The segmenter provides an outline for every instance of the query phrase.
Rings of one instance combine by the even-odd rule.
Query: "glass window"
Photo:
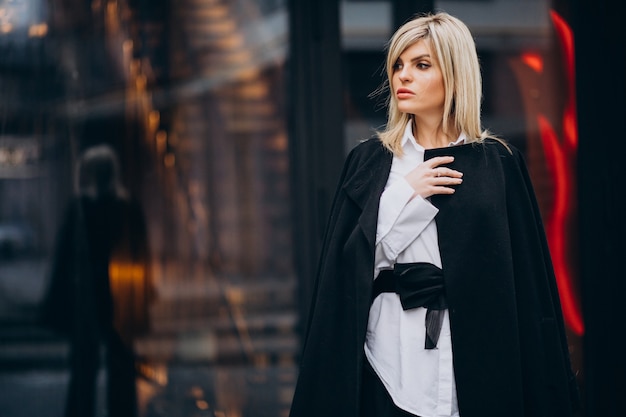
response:
[[[386,113],[383,101],[369,96],[379,87],[383,80],[384,70],[384,46],[393,32],[392,14],[392,3],[388,1],[343,1],[340,5],[343,78],[345,103],[344,107],[345,117],[344,125],[345,143],[345,149],[349,150],[361,140],[368,138],[375,133],[375,129],[383,125],[386,121]]]
[[[64,407],[75,407],[84,416],[124,415],[135,404],[140,416],[280,416],[288,412],[295,376],[296,331],[295,280],[293,268],[284,79],[288,34],[285,0],[181,1],[92,0],[88,1],[0,0],[0,310],[1,414],[5,416],[62,415]]]

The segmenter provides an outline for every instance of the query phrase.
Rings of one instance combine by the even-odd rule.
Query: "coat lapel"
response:
[[[355,202],[361,210],[361,214],[359,218],[359,224],[365,235],[371,248],[374,244],[376,231],[379,201],[389,175],[393,154],[385,149],[377,139],[371,139],[377,141],[378,145],[366,158],[365,162],[360,164],[351,176],[347,179],[343,188],[350,199]]]

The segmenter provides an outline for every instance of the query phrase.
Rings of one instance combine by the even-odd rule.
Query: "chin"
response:
[[[400,112],[405,113],[410,115],[414,115],[416,112],[415,108],[412,106],[408,106],[398,105],[398,107],[397,107]]]

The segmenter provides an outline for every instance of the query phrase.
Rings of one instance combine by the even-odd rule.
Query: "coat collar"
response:
[[[357,166],[344,182],[343,188],[350,199],[355,202],[362,211],[359,219],[359,223],[365,234],[370,244],[374,244],[377,221],[379,201],[382,193],[387,182],[392,162],[393,154],[385,148],[378,139],[369,139],[367,146],[360,150],[365,154],[356,162]]]

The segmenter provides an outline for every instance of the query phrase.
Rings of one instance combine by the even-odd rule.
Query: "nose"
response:
[[[407,66],[403,66],[398,72],[399,81],[406,82],[410,81],[411,77],[411,75],[409,69],[408,70]]]

